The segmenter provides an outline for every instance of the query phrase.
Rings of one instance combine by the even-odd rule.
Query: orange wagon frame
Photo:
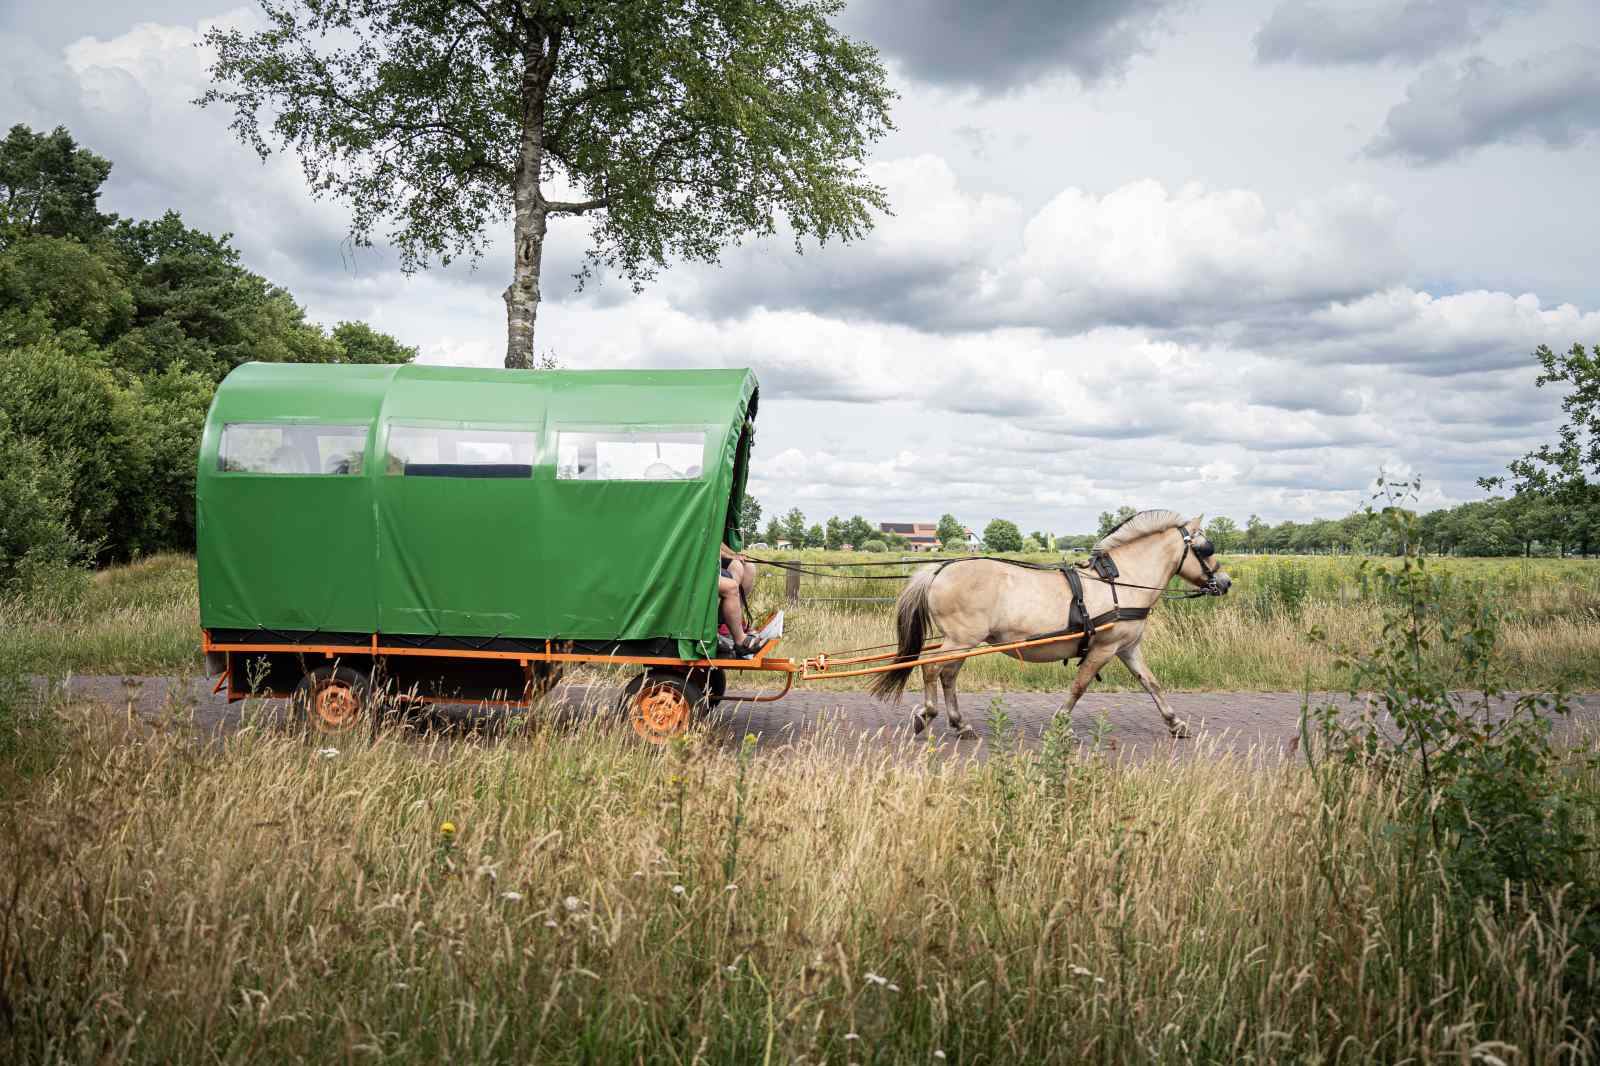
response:
[[[659,672],[688,676],[697,671],[750,671],[784,676],[783,688],[771,694],[721,695],[716,702],[776,702],[789,693],[796,681],[852,678],[1000,653],[1018,656],[1025,648],[1076,641],[1085,633],[1057,634],[943,653],[941,641],[928,644],[914,660],[899,660],[893,644],[818,655],[799,660],[771,655],[781,639],[773,638],[747,659],[706,658],[693,661],[664,656],[608,655],[561,650],[562,642],[545,639],[544,649],[511,651],[421,648],[385,644],[378,633],[362,644],[215,642],[209,629],[202,629],[202,650],[209,655],[262,654],[319,655],[333,663],[346,656],[370,657],[375,665],[389,658],[418,657],[473,661],[515,662],[523,668],[525,698],[500,700],[474,699],[473,704],[530,708],[538,695],[536,664],[636,665],[648,668],[625,691],[625,708],[637,734],[657,744],[686,730],[698,702],[685,686],[652,679],[651,667]],[[330,732],[351,728],[359,719],[363,702],[348,683],[334,678],[314,686],[303,712],[315,727]],[[225,687],[230,702],[260,693],[238,689],[229,658],[213,691],[220,694]],[[418,702],[446,702],[422,697]],[[272,691],[269,695],[284,696],[290,693]],[[1114,625],[1109,621],[1094,631]]]

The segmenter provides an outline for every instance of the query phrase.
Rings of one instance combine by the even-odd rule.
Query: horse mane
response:
[[[1154,509],[1140,512],[1122,522],[1094,545],[1093,550],[1099,552],[1112,550],[1148,534],[1160,532],[1183,525],[1187,520],[1176,511],[1162,509]]]

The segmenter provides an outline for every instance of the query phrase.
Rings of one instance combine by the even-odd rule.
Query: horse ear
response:
[[[1200,532],[1203,526],[1203,513],[1193,517],[1188,524],[1191,532]]]

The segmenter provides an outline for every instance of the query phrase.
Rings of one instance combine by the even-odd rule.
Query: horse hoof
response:
[[[1178,723],[1168,728],[1172,739],[1191,739],[1193,734],[1185,723]]]
[[[926,727],[926,721],[921,714],[915,712],[911,715],[914,735],[918,735],[925,731]]]
[[[970,726],[955,726],[957,739],[972,739],[978,736],[977,731]]]

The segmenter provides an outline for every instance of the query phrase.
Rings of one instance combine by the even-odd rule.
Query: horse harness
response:
[[[1066,628],[1027,637],[1030,642],[1054,637],[1082,634],[1083,639],[1076,654],[1067,656],[1063,665],[1085,658],[1093,643],[1096,631],[1102,626],[1122,620],[1142,620],[1149,616],[1152,607],[1123,607],[1119,601],[1118,586],[1166,593],[1164,588],[1119,581],[1120,573],[1113,558],[1107,552],[1092,551],[1088,560],[1075,564],[1061,563],[1053,567],[994,557],[978,557],[1035,570],[1059,570],[1069,587],[1071,597]],[[1174,573],[1180,572],[1188,554],[1192,551],[1200,565],[1206,580],[1205,588],[1181,594],[1178,598],[1193,598],[1220,594],[1215,581],[1216,571],[1211,562],[1215,549],[1208,543],[1195,545],[1193,534],[1184,526],[1176,526],[1185,546]],[[1092,617],[1087,616],[1082,583],[1084,576],[1111,586],[1113,608]],[[939,571],[955,563],[971,559],[951,559],[940,562]],[[1078,571],[1094,571],[1082,575]]]
[[[1059,568],[1069,587],[1071,598],[1067,628],[1040,635],[1046,637],[1082,633],[1083,639],[1075,656],[1067,656],[1064,666],[1075,658],[1081,662],[1091,648],[1097,631],[1101,626],[1124,620],[1143,620],[1149,616],[1152,607],[1125,607],[1120,605],[1118,590],[1120,573],[1113,558],[1107,552],[1093,551],[1087,561],[1076,564],[1060,564]],[[1192,551],[1200,565],[1206,580],[1206,588],[1187,594],[1186,598],[1217,594],[1214,568],[1210,562],[1215,550],[1210,544],[1196,545],[1192,533],[1185,527],[1176,527],[1183,540],[1185,549],[1173,573],[1180,572],[1188,554]],[[1113,601],[1113,608],[1092,617],[1087,615],[1080,570],[1092,570],[1091,580],[1098,580],[1110,587]],[[1123,583],[1134,588],[1150,588],[1146,586]]]

